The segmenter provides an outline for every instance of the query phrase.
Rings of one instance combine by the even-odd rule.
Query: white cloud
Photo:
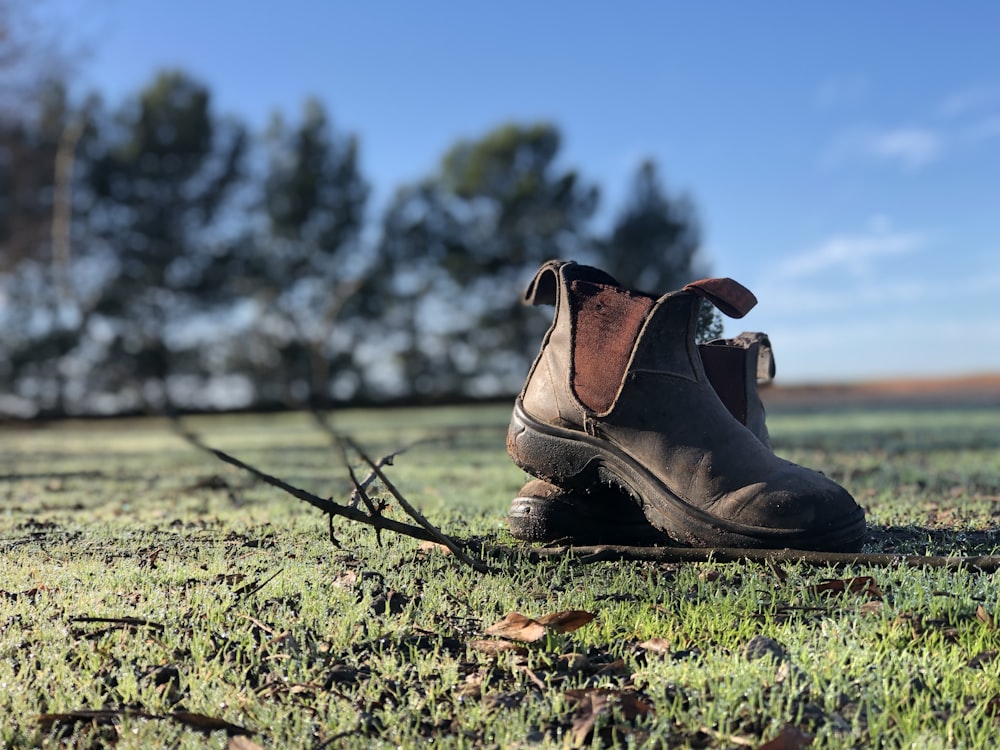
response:
[[[936,109],[937,124],[933,126],[922,124],[883,128],[859,127],[840,132],[820,156],[820,165],[827,167],[840,167],[847,163],[866,160],[894,164],[907,172],[915,172],[943,158],[947,153],[973,148],[986,141],[1000,137],[1000,85],[979,85],[956,91],[942,100]],[[833,101],[843,94],[835,80],[821,87],[816,101]]]
[[[939,115],[947,119],[962,117],[1000,104],[1000,86],[994,85],[982,85],[971,87],[955,92],[944,99],[938,109]]]
[[[823,166],[839,166],[846,162],[861,158],[892,162],[908,171],[914,171],[940,158],[945,151],[946,139],[941,133],[927,128],[913,127],[902,127],[888,130],[857,129],[846,132],[837,137],[820,158]]]
[[[841,269],[858,277],[870,272],[873,261],[879,258],[903,255],[914,251],[924,244],[924,239],[920,234],[892,231],[884,218],[876,217],[871,228],[867,233],[834,235],[819,244],[785,260],[776,270],[775,277],[786,280],[803,278]]]
[[[758,279],[749,284],[761,302],[746,320],[727,324],[727,335],[747,327],[768,332],[776,346],[780,382],[868,378],[886,375],[954,373],[998,370],[996,352],[1000,346],[1000,321],[992,303],[1000,292],[1000,273],[993,262],[994,248],[985,248],[973,257],[951,258],[950,251],[921,233],[893,228],[888,219],[876,215],[863,230],[832,235],[770,268],[762,268]]]
[[[776,347],[780,382],[866,379],[883,376],[924,375],[951,373],[997,372],[996,350],[1000,349],[1000,319],[991,306],[1000,288],[1000,273],[964,276],[940,283],[935,277],[893,280],[887,276],[848,280],[835,286],[818,279],[807,284],[773,283],[766,289],[757,289],[763,303],[752,313],[753,329],[767,331]],[[735,333],[735,326],[727,324],[727,335]]]
[[[826,275],[815,279],[778,278],[752,286],[761,301],[759,312],[787,320],[800,320],[814,316],[827,317],[847,311],[879,316],[878,310],[894,310],[916,305],[922,309],[936,304],[936,309],[958,310],[969,298],[980,300],[993,299],[1000,291],[1000,273],[983,273],[945,280],[923,277],[899,278],[897,273],[873,273],[841,279],[831,284]]]
[[[873,135],[866,146],[873,156],[891,161],[896,161],[907,169],[917,169],[937,159],[942,153],[944,146],[943,138],[933,131],[921,128],[902,128]]]

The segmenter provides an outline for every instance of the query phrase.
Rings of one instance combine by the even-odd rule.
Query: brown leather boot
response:
[[[557,313],[514,409],[507,442],[509,455],[526,471],[561,487],[583,491],[602,482],[620,487],[638,503],[647,519],[675,543],[696,546],[757,547],[835,550],[859,548],[865,533],[864,512],[841,486],[820,474],[778,458],[728,411],[710,384],[693,336],[699,298],[706,298],[731,317],[742,317],[757,302],[749,291],[730,279],[705,279],[658,299],[621,288],[612,277],[594,268],[552,260],[541,268],[524,296],[530,304],[555,304]]]
[[[511,503],[508,524],[512,535],[521,540],[535,542],[561,541],[576,544],[611,544],[644,545],[670,544],[669,537],[649,523],[639,506],[624,492],[614,485],[593,487],[585,492],[562,488],[540,479],[532,479],[523,486]],[[765,446],[770,447],[764,409],[757,386],[769,383],[774,379],[775,367],[770,341],[765,333],[745,332],[733,339],[717,339],[697,346],[708,380],[730,413],[750,430]]]

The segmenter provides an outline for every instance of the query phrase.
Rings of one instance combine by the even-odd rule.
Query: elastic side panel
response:
[[[635,341],[647,314],[655,301],[649,297],[613,287],[578,280],[571,283],[569,297],[572,316],[573,346],[571,385],[576,396],[586,407],[596,413],[604,413],[610,409],[619,390]]]

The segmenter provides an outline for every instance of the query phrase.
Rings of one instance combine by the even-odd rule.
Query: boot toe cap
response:
[[[770,480],[746,486],[722,497],[712,511],[735,530],[758,542],[755,546],[834,550],[860,548],[865,534],[864,512],[848,491],[822,474],[789,463],[787,470]]]

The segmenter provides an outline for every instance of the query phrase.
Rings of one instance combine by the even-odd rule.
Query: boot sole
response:
[[[651,524],[665,533],[672,541],[683,546],[788,549],[828,551],[858,551],[864,542],[867,531],[862,508],[846,516],[840,525],[816,529],[774,529],[736,524],[706,513],[673,494],[647,469],[610,443],[582,432],[540,423],[526,414],[519,401],[515,406],[507,438],[508,452],[516,464],[529,473],[564,487],[584,491],[600,483],[617,486],[636,501]]]
[[[665,534],[651,525],[631,498],[615,492],[612,498],[585,498],[578,494],[571,500],[520,495],[512,500],[508,521],[510,532],[516,538],[524,541],[549,543],[562,541],[573,544],[613,544],[643,546],[666,545],[671,541]]]

